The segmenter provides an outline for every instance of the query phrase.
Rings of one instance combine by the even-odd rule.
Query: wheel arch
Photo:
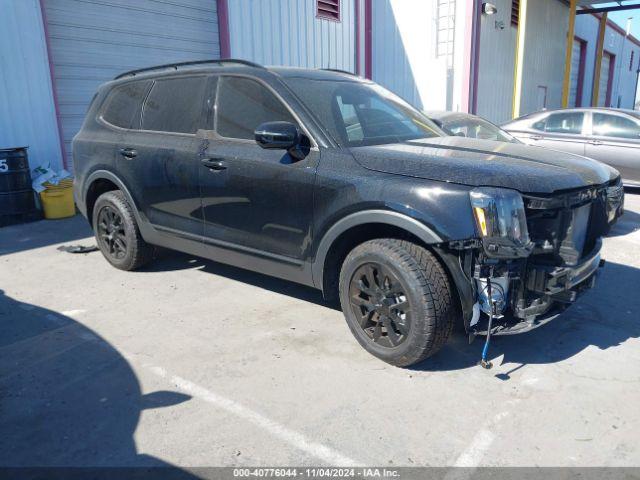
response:
[[[117,190],[121,190],[127,201],[131,205],[135,218],[139,225],[142,220],[137,205],[124,182],[115,174],[107,170],[97,170],[90,175],[85,182],[86,186],[83,197],[86,209],[86,219],[92,224],[93,210],[96,201],[100,195],[109,191]]]
[[[394,211],[380,210],[369,210],[353,213],[342,218],[329,228],[319,241],[312,267],[314,284],[328,295],[335,280],[335,270],[349,251],[358,244],[374,238],[392,237],[408,238],[426,245],[438,244],[443,241],[442,237],[430,227],[411,217]]]
[[[325,298],[330,302],[336,302],[340,267],[347,254],[360,243],[377,238],[400,238],[412,241],[430,250],[440,262],[448,276],[453,290],[453,294],[461,311],[463,320],[466,326],[471,318],[473,301],[473,290],[460,267],[458,257],[441,244],[447,240],[428,226],[411,217],[397,212],[381,210],[359,212],[346,216],[331,227],[320,241],[312,268],[314,284],[323,291]]]

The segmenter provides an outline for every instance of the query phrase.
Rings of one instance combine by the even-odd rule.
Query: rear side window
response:
[[[532,128],[550,133],[573,134],[578,135],[582,133],[582,129],[584,117],[584,113],[574,112],[564,112],[550,115],[545,119],[535,123]]]
[[[222,77],[219,81],[218,91],[216,128],[219,135],[225,137],[241,139],[254,139],[254,131],[262,123],[270,121],[286,121],[298,124],[280,100],[268,89],[257,81],[241,77]]]
[[[135,117],[140,111],[142,103],[151,84],[150,80],[145,81],[139,81],[130,83],[114,88],[106,100],[102,115],[102,118],[109,123],[118,127],[125,128],[131,128]]]
[[[194,134],[198,129],[202,116],[204,104],[204,98],[207,85],[207,76],[186,77],[156,80],[144,106],[142,125],[143,130]]]

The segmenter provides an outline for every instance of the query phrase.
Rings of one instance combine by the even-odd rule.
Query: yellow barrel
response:
[[[73,181],[70,179],[60,180],[59,185],[54,185],[47,182],[43,185],[47,188],[40,193],[40,197],[44,212],[45,219],[58,219],[70,217],[75,215],[75,206],[73,198]]]

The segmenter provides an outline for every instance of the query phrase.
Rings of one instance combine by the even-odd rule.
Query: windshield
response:
[[[420,112],[387,90],[373,83],[368,83],[327,80],[314,80],[294,77],[286,79],[286,83],[326,128],[339,144],[344,147],[350,147],[396,143],[417,139],[445,136],[443,132],[430,120]]]
[[[493,124],[481,118],[469,116],[462,118],[443,122],[443,129],[452,135],[481,139],[492,140],[515,143],[521,143],[517,139]]]

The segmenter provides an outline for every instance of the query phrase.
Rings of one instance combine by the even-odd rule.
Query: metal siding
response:
[[[339,22],[316,18],[316,0],[234,0],[229,2],[229,21],[231,52],[232,57],[245,59],[268,65],[296,66],[310,68],[335,68],[355,72],[355,25],[354,16],[355,0],[341,0],[340,9],[341,18]]]
[[[219,58],[219,38],[215,0],[177,0],[173,2],[164,2],[156,0],[139,0],[132,2],[124,0],[44,0],[55,79],[66,151],[71,165],[71,140],[81,126],[88,104],[99,85],[125,70],[166,63],[198,59]]]
[[[612,88],[612,105],[617,106],[618,95],[621,95],[621,108],[633,108],[635,93],[638,64],[638,55],[640,55],[640,46],[628,40],[623,41],[623,35],[608,26],[605,35],[605,49],[616,56],[615,73]],[[591,99],[593,88],[593,80],[598,30],[598,19],[592,15],[579,15],[576,20],[576,35],[588,41],[585,65],[585,72],[583,88],[583,106],[591,105]],[[634,52],[634,65],[629,72],[629,62],[632,49]],[[605,87],[600,93],[599,100],[604,101],[602,96],[606,94],[606,82]],[[623,46],[624,42],[624,52],[622,52]]]
[[[29,146],[30,167],[49,164],[56,170],[62,168],[62,161],[55,109],[49,71],[45,38],[39,3],[35,0],[0,0],[0,10],[3,15],[3,41],[0,41],[0,148],[20,146]]]
[[[497,0],[492,2],[497,6],[497,12],[494,16],[482,15],[481,22],[479,62],[477,114],[497,123],[502,123],[511,119],[514,76],[514,64],[517,30],[511,26],[511,0]],[[496,22],[502,22],[504,29],[496,28]]]
[[[596,106],[602,107],[606,106],[606,101],[609,94],[608,87],[610,71],[611,61],[611,56],[609,53],[605,52],[602,59],[600,80],[599,84],[599,88],[598,105]]]
[[[527,15],[528,23],[526,33],[524,56],[523,82],[521,106],[521,115],[536,111],[538,107],[538,93],[539,87],[547,87],[547,97],[546,108],[553,109],[562,107],[562,94],[567,30],[569,13],[567,5],[558,0],[538,0],[529,3]]]

